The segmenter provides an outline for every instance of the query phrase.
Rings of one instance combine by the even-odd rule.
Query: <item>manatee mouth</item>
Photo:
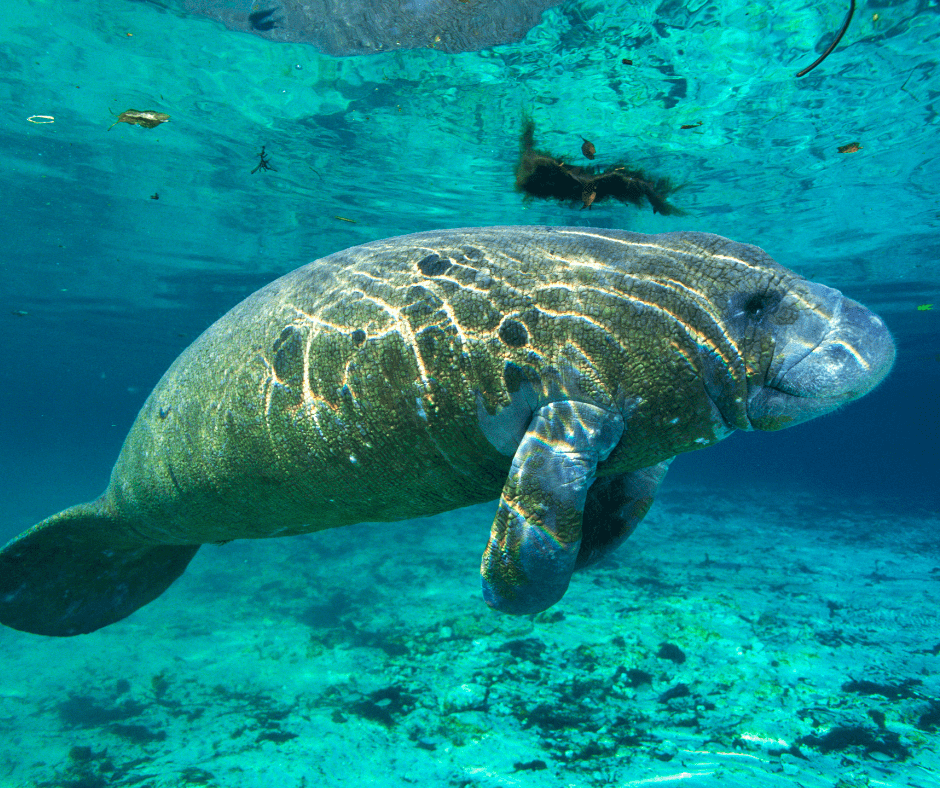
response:
[[[774,430],[797,424],[832,411],[872,390],[885,378],[894,362],[896,349],[888,329],[879,317],[863,306],[843,297],[836,305],[827,331],[814,346],[804,345],[800,352],[794,352],[793,342],[788,344],[779,367],[768,382],[748,402],[748,415],[753,428],[763,430]]]

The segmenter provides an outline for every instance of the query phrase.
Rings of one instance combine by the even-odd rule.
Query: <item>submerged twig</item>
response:
[[[277,172],[277,169],[271,166],[269,157],[265,154],[265,146],[262,146],[259,156],[260,162],[250,173],[254,174],[260,170],[268,170]]]
[[[817,60],[807,67],[798,72],[795,77],[800,78],[812,70],[822,62],[834,49],[839,43],[848,28],[854,13],[855,7],[855,0],[850,0],[850,7],[846,18],[841,28],[830,45]]]

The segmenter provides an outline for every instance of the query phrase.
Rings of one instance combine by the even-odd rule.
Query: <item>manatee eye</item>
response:
[[[759,317],[765,306],[765,299],[763,295],[759,294],[753,294],[743,306],[743,310],[749,317]]]
[[[766,312],[776,307],[780,300],[779,294],[759,293],[752,294],[743,296],[743,303],[741,310],[748,318],[757,320],[763,317]]]

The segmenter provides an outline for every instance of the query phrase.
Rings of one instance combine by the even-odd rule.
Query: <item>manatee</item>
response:
[[[55,514],[14,539],[0,551],[0,622],[21,631],[60,636],[88,633],[121,619],[158,596],[183,572],[201,544],[308,533],[366,521],[395,521],[499,499],[481,570],[484,599],[492,608],[514,614],[536,613],[561,600],[575,571],[618,547],[645,515],[674,456],[711,445],[736,430],[777,430],[828,413],[868,392],[886,376],[894,360],[895,346],[882,319],[838,291],[790,272],[757,247],[696,231],[649,235],[586,228],[498,227],[426,232],[370,243],[337,253],[298,269],[254,293],[207,329],[170,367],[137,415],[102,497]]]
[[[173,0],[184,11],[218,21],[231,30],[244,32],[277,42],[304,42],[312,45],[319,51],[332,56],[366,55],[398,49],[429,48],[450,53],[476,51],[521,40],[539,21],[544,11],[560,4],[561,0],[398,0],[268,0],[258,3],[211,0]]]

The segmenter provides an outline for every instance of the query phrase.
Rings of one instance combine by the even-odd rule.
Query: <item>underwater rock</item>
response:
[[[912,688],[921,686],[923,682],[918,679],[907,679],[895,684],[854,679],[841,685],[844,692],[852,692],[867,695],[880,695],[890,700],[907,699],[917,697],[917,692]]]
[[[391,727],[397,723],[398,719],[414,710],[417,698],[400,686],[390,686],[385,688],[372,692],[349,705],[347,711],[360,717],[380,724],[386,727]]]
[[[543,11],[559,4],[558,0],[271,0],[257,5],[233,0],[171,0],[187,11],[219,21],[232,30],[251,33],[273,41],[310,43],[322,52],[331,55],[359,55],[399,49],[431,48],[450,53],[475,51],[519,40],[539,21]]]
[[[489,692],[488,687],[469,682],[452,688],[445,694],[441,701],[441,707],[442,713],[447,714],[458,712],[486,710]]]
[[[825,754],[844,751],[851,748],[859,748],[868,756],[878,752],[893,760],[903,761],[911,756],[911,752],[897,733],[878,729],[874,730],[861,725],[844,725],[833,727],[821,735],[806,735],[798,739],[796,743],[810,746]]]
[[[656,656],[660,658],[669,660],[677,664],[683,664],[686,660],[686,655],[679,647],[671,643],[665,642],[661,644]]]

